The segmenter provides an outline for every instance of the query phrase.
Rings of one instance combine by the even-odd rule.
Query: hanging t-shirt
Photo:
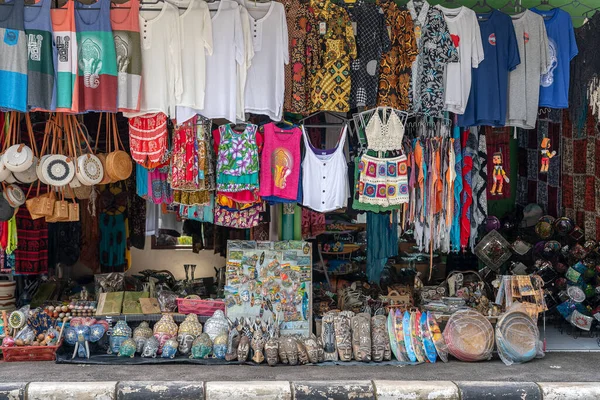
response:
[[[505,126],[507,107],[508,74],[521,63],[515,33],[511,17],[495,9],[493,12],[479,16],[479,22],[485,58],[477,68],[472,68],[472,83],[471,90],[465,113],[458,116],[458,124],[463,127],[484,125],[495,126]]]
[[[38,4],[29,6],[25,8],[24,20],[28,46],[28,100],[27,104],[29,109],[38,109],[48,111],[56,109],[56,89],[55,82],[56,48],[53,42],[52,24],[50,10],[51,0],[41,0]]]
[[[283,4],[273,1],[266,3],[258,3],[252,4],[246,0],[246,6],[252,34],[254,53],[251,66],[248,70],[245,91],[245,112],[268,115],[274,122],[282,119],[285,86],[285,65],[289,63],[287,22]]]
[[[112,33],[110,17],[110,0],[99,0],[95,3],[87,6],[76,1],[75,16],[77,32],[78,56],[78,107],[76,111],[80,112],[91,111],[117,112],[117,94],[118,90],[117,67],[115,44]]]
[[[122,4],[114,3],[114,8],[110,10],[111,23],[117,62],[118,84],[117,107],[119,112],[134,112],[139,110],[140,104],[140,96],[142,77],[142,62],[140,36],[139,13],[139,0],[130,0],[126,3]]]
[[[224,118],[230,121],[236,121],[237,80],[232,78],[237,74],[237,65],[241,65],[245,62],[244,40],[239,5],[231,0],[221,0],[215,13],[211,15],[213,31],[213,54],[206,57],[206,78],[205,101],[204,107],[200,114],[207,118]]]
[[[542,76],[540,82],[540,94],[539,107],[562,108],[568,108],[568,101],[570,74],[570,62],[578,53],[571,17],[567,12],[558,8],[546,11],[533,8],[530,10],[540,15],[544,18],[546,30],[548,37],[548,45],[550,61],[549,69]]]
[[[25,112],[27,108],[27,77],[28,71],[27,64],[27,44],[24,26],[24,4],[23,0],[10,0],[0,7],[0,34],[3,39],[0,43],[0,109],[7,109]]]
[[[183,37],[182,42],[182,59],[183,91],[181,99],[177,107],[177,121],[180,125],[194,116],[204,107],[206,78],[206,54],[211,55],[213,51],[212,26],[209,9],[206,2],[192,0],[180,18]]]
[[[57,72],[56,76],[57,98],[56,111],[65,112],[69,112],[73,110],[73,98],[76,92],[77,82],[77,44],[75,22],[75,1],[67,1],[65,5],[61,8],[51,9],[51,16],[53,27],[54,44],[57,50],[57,62],[56,66]]]
[[[443,12],[454,45],[458,52],[459,62],[452,62],[447,64],[444,75],[445,99],[445,110],[459,114],[463,114],[465,110],[471,89],[472,68],[478,68],[479,64],[484,60],[484,55],[482,41],[476,15],[474,11],[464,6],[454,9],[446,8],[439,5],[435,7]]]
[[[142,58],[142,76],[147,78],[142,80],[142,92],[139,112],[124,114],[129,117],[161,112],[175,119],[176,105],[180,101],[183,90],[181,56],[181,34],[179,12],[178,8],[165,1],[161,8],[156,10],[140,11],[139,16]]]
[[[264,143],[263,150],[261,154],[260,183],[259,196],[273,196],[284,199],[291,200],[296,200],[298,196],[298,190],[301,158],[300,153],[300,141],[302,134],[301,128],[295,127],[288,129],[284,129],[277,127],[274,123],[270,123],[263,126],[264,132]]]
[[[246,1],[242,0],[235,0],[239,4],[240,16],[242,23],[242,29],[244,44],[244,52],[245,56],[243,61],[241,64],[237,64],[237,74],[236,81],[237,85],[236,90],[236,119],[240,121],[245,121],[245,91],[248,69],[250,68],[254,55],[253,34],[250,27],[250,20],[248,12],[244,5]]]
[[[509,84],[508,105],[506,125],[529,129],[535,128],[538,111],[538,103],[540,91],[540,78],[547,69],[550,63],[546,30],[542,17],[526,9],[525,12],[512,16],[521,62],[509,75]]]

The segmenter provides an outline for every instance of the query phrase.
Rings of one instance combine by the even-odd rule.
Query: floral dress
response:
[[[320,43],[322,58],[320,67],[311,71],[311,101],[312,111],[327,111],[348,112],[350,108],[349,100],[351,89],[350,63],[357,55],[356,43],[350,18],[348,14],[343,8],[332,3],[332,0],[310,0],[319,28]]]
[[[303,114],[309,112],[310,93],[309,70],[318,68],[320,59],[318,25],[314,15],[310,10],[308,4],[300,0],[282,0],[286,13],[290,54],[290,62],[285,67],[285,87],[284,110],[292,113]]]
[[[195,127],[196,121],[196,117],[194,117],[175,129],[173,137],[173,151],[171,161],[171,185],[172,189],[185,190],[196,190],[199,188],[198,183],[198,156]]]
[[[400,9],[393,1],[382,1],[380,4],[386,16],[386,21],[391,43],[391,49],[381,58],[379,82],[378,101],[378,106],[387,106],[402,110],[408,110],[410,106],[409,97],[409,91],[412,68],[412,64],[416,58],[418,53],[414,30],[413,20],[408,10]]]
[[[407,5],[412,17],[415,28],[415,35],[420,53],[413,65],[410,94],[414,112],[430,116],[439,116],[444,111],[444,70],[446,65],[451,62],[459,62],[458,52],[454,45],[442,12],[431,6],[427,1],[419,0],[411,0]]]
[[[259,159],[258,146],[256,140],[257,125],[248,124],[243,132],[234,131],[230,123],[219,127],[219,138],[217,168],[217,190],[221,192],[238,192],[246,190],[254,191],[259,189]]]
[[[376,106],[379,78],[379,68],[382,55],[390,50],[390,41],[386,24],[385,15],[381,7],[376,4],[367,3],[363,0],[357,0],[355,4],[340,3],[348,12],[356,30],[357,56],[351,63],[351,78],[352,84],[350,101],[351,108],[360,107],[370,108]]]

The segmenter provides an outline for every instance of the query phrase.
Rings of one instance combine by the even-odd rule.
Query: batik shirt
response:
[[[322,59],[319,68],[311,72],[312,77],[311,86],[311,102],[313,111],[327,111],[348,112],[350,108],[349,100],[351,88],[350,63],[357,56],[356,43],[350,18],[345,10],[341,7],[333,4],[331,0],[310,0],[317,21]]]
[[[419,54],[413,64],[410,95],[414,112],[430,116],[439,116],[444,108],[444,69],[446,64],[459,61],[458,54],[448,30],[444,17],[441,11],[430,6],[427,1],[411,0],[407,5],[413,19]]]
[[[319,41],[318,24],[307,3],[297,0],[281,0],[285,8],[288,31],[290,62],[285,67],[285,87],[284,110],[292,113],[305,114],[309,111],[310,93],[309,71],[312,69],[316,70],[319,65]]]
[[[380,6],[371,3],[367,3],[363,0],[358,0],[353,6],[342,1],[343,7],[347,9],[351,19],[357,44],[357,57],[351,62],[351,78],[352,82],[350,107],[372,107],[376,105],[379,80],[379,70],[382,54],[390,51],[390,41],[386,24],[385,14]]]
[[[392,48],[381,58],[378,99],[378,106],[387,106],[402,110],[408,110],[410,105],[409,98],[409,91],[412,68],[412,64],[417,57],[418,51],[415,36],[413,21],[409,11],[399,8],[393,1],[384,1],[380,3],[386,16],[386,22]]]

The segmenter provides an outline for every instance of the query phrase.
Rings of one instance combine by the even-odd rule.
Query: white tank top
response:
[[[303,126],[302,129],[302,134],[306,150],[302,165],[303,205],[319,212],[330,212],[347,206],[348,198],[350,194],[348,176],[348,168],[344,152],[344,145],[346,137],[347,126],[344,126],[336,148],[329,150],[322,150],[316,149],[311,145]]]

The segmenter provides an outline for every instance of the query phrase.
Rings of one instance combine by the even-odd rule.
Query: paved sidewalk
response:
[[[11,382],[21,379],[49,382],[124,381],[144,381],[148,380],[163,381],[248,381],[279,380],[284,381],[307,380],[403,380],[434,381],[438,380],[459,381],[513,381],[536,382],[600,382],[600,353],[549,353],[543,358],[521,365],[506,366],[499,359],[477,363],[465,363],[453,360],[446,364],[440,363],[411,366],[379,366],[375,365],[363,366],[284,366],[270,367],[265,365],[257,366],[249,366],[157,365],[56,365],[50,362],[0,362],[0,382]]]

